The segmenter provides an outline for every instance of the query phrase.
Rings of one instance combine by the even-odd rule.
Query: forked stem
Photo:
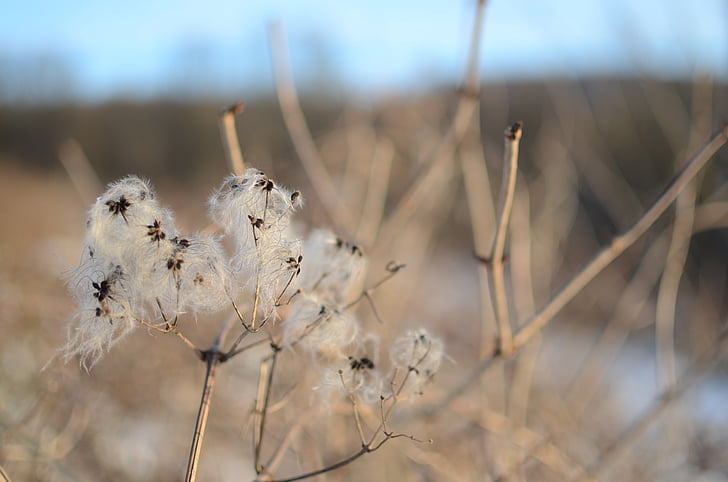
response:
[[[551,299],[541,310],[531,316],[526,325],[513,338],[513,355],[521,348],[560,312],[562,308],[576,296],[581,290],[650,228],[667,209],[686,185],[691,181],[713,156],[728,140],[728,126],[723,126],[721,130],[710,138],[705,145],[688,160],[680,171],[675,174],[661,194],[630,229],[616,238],[600,252],[556,294]],[[437,413],[458,398],[488,370],[498,360],[505,358],[495,354],[478,363],[465,379],[444,396],[439,402],[421,411],[427,414]]]
[[[671,180],[662,193],[633,226],[620,236],[614,238],[612,242],[599,253],[556,294],[547,305],[531,317],[527,324],[514,336],[514,348],[520,348],[537,333],[569,302],[591,281],[647,231],[667,209],[686,186],[728,140],[728,126],[724,126],[721,131],[715,134],[684,166]]]
[[[193,436],[185,479],[186,482],[190,482],[195,481],[198,468],[202,444],[204,438],[214,384],[216,379],[216,370],[219,364],[226,360],[226,356],[221,350],[222,347],[233,323],[234,318],[229,318],[219,329],[211,345],[210,349],[200,352],[201,359],[206,362],[206,371],[203,390],[197,416],[194,434]]]

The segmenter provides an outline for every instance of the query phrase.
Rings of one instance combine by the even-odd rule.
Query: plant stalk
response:
[[[204,386],[197,417],[195,429],[189,456],[187,470],[185,478],[185,482],[192,482],[196,480],[200,454],[208,417],[212,393],[216,377],[216,370],[221,361],[217,352],[211,351],[203,352],[204,359],[206,362],[206,372]]]

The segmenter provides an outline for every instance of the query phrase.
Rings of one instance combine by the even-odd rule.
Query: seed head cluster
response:
[[[196,234],[183,237],[176,229],[172,213],[158,204],[151,184],[133,175],[111,184],[90,209],[86,226],[85,246],[80,265],[68,274],[68,284],[79,308],[70,325],[65,354],[67,360],[78,355],[82,364],[89,368],[99,360],[103,353],[142,322],[161,325],[175,319],[182,313],[198,313],[217,310],[228,302],[231,277],[221,245],[214,236]]]
[[[364,332],[350,305],[367,267],[363,249],[324,229],[313,230],[304,241],[291,227],[291,216],[302,203],[301,193],[280,186],[257,168],[248,168],[243,175],[229,175],[209,199],[209,216],[221,229],[223,235],[183,234],[177,230],[172,212],[160,205],[149,182],[132,175],[109,185],[89,211],[81,264],[68,274],[68,286],[79,307],[69,325],[68,340],[64,350],[66,361],[76,356],[88,370],[105,352],[140,324],[167,330],[177,329],[181,315],[214,312],[239,305],[241,300],[254,307],[249,320],[242,320],[247,330],[283,318],[278,327],[282,347],[307,355],[320,373],[319,389],[322,394],[342,393],[357,397],[363,403],[375,403],[396,388],[396,373],[403,374],[397,394],[418,392],[439,367],[443,352],[442,343],[423,330],[409,331],[391,346],[389,372],[380,371],[378,336]]]

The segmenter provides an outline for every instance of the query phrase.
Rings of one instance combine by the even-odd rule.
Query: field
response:
[[[368,265],[337,306],[358,318],[364,334],[355,343],[385,376],[382,403],[364,404],[360,392],[321,382],[330,355],[282,343],[290,302],[279,307],[280,319],[244,340],[261,344],[219,364],[199,465],[199,480],[280,480],[330,467],[360,452],[373,434],[386,443],[316,480],[728,480],[726,348],[728,209],[726,133],[720,134],[728,88],[700,76],[691,82],[595,79],[484,85],[478,93],[445,91],[362,106],[305,97],[302,108],[311,135],[273,99],[251,99],[235,120],[245,162],[264,171],[277,184],[302,191],[305,202],[291,221],[298,237],[324,226],[362,250]],[[61,353],[76,307],[63,277],[80,262],[87,211],[107,183],[131,173],[151,179],[162,205],[173,209],[181,233],[218,232],[207,215],[207,201],[229,170],[218,130],[219,105],[170,101],[144,104],[121,102],[97,106],[0,107],[0,320],[0,465],[11,481],[180,480],[185,472],[205,375],[205,364],[180,338],[139,324],[88,372],[73,358],[65,364]],[[445,354],[437,371],[414,393],[391,396],[390,383],[409,371],[390,372],[389,345],[404,332],[421,327],[443,343]],[[649,223],[629,248],[624,237],[665,194],[672,177],[712,139],[716,152],[665,213]],[[182,313],[176,330],[204,350],[234,312],[231,304],[213,314]],[[580,282],[577,276],[600,252],[613,253],[615,260]],[[88,179],[64,168],[59,156],[92,168]],[[520,150],[503,132],[522,120]],[[236,303],[250,310],[255,298],[249,284]],[[245,330],[237,317],[232,324],[227,346]],[[519,161],[510,190],[507,166],[516,157]],[[565,285],[577,290],[561,300],[556,296]],[[503,209],[506,191],[513,195],[512,209]],[[393,260],[404,268],[390,273]]]

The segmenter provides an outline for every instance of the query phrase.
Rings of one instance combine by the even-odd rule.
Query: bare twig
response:
[[[489,433],[505,438],[515,446],[526,452],[519,461],[503,470],[499,480],[512,480],[509,476],[520,466],[532,458],[537,460],[548,467],[565,480],[585,474],[585,470],[565,451],[557,446],[549,435],[543,435],[527,427],[515,423],[512,418],[479,406],[457,406],[453,408],[458,415],[465,417],[471,417],[476,420],[479,426]],[[470,416],[465,412],[471,412]]]
[[[652,424],[656,421],[671,407],[673,403],[681,397],[700,380],[712,371],[725,355],[727,347],[725,333],[711,349],[692,362],[687,371],[683,374],[672,388],[663,392],[654,402],[651,407],[630,426],[627,430],[598,457],[597,461],[588,470],[596,479],[603,480],[610,469],[632,450],[633,446]]]
[[[340,200],[334,182],[326,168],[313,140],[311,133],[307,125],[297,94],[292,77],[285,35],[282,25],[278,23],[270,23],[269,28],[269,36],[276,83],[276,89],[284,121],[308,178],[327,214],[339,233],[351,238],[353,223],[350,214]]]
[[[304,427],[309,420],[314,410],[308,410],[310,411],[300,415],[297,421],[288,427],[288,430],[279,442],[274,452],[267,461],[265,465],[266,470],[270,473],[275,473],[283,459],[283,457],[293,440]]]
[[[233,300],[230,300],[236,315],[228,317],[224,326],[224,332],[222,326],[215,340],[224,340],[229,332],[236,319],[240,320],[243,326],[243,330],[226,352],[224,356],[225,359],[229,359],[236,352],[239,345],[250,333],[250,331],[245,323],[237,306]]]
[[[493,283],[493,293],[495,304],[495,310],[499,333],[499,349],[506,357],[513,351],[512,335],[509,317],[508,303],[506,294],[503,258],[506,238],[514,199],[517,175],[518,157],[518,151],[522,130],[522,122],[516,122],[506,129],[504,137],[505,141],[503,176],[498,223],[490,258]]]
[[[197,355],[200,355],[202,352],[193,342],[178,330],[176,324],[171,324],[167,323],[165,327],[158,326],[141,319],[136,320],[142,325],[148,328],[158,331],[162,333],[172,333],[176,335],[187,346],[195,351]]]
[[[377,313],[370,295],[379,287],[390,279],[406,265],[400,264],[394,261],[389,261],[385,268],[388,274],[386,275],[372,286],[366,290],[362,291],[358,297],[343,307],[344,311],[358,303],[361,299],[366,298],[370,301],[373,311]],[[377,317],[379,319],[378,314]]]
[[[478,0],[474,20],[474,24],[470,42],[470,48],[460,98],[451,122],[447,131],[436,148],[430,163],[414,181],[411,188],[404,194],[390,214],[381,229],[381,241],[387,245],[392,238],[422,202],[426,198],[430,196],[439,182],[449,179],[443,173],[451,162],[456,149],[463,139],[474,118],[479,102],[479,74],[478,70],[479,48],[482,29],[485,0]]]
[[[417,359],[412,361],[411,365],[404,375],[397,389],[387,397],[382,396],[380,402],[381,418],[378,426],[366,442],[359,415],[355,396],[350,393],[349,395],[359,436],[362,444],[361,449],[352,455],[340,461],[320,469],[293,477],[284,479],[272,479],[278,482],[285,482],[301,480],[325,473],[339,468],[351,463],[363,455],[377,450],[390,440],[398,438],[406,438],[418,442],[422,442],[413,436],[405,434],[397,434],[387,429],[387,420],[398,403],[399,398],[411,375],[429,354],[429,346],[425,353]],[[259,384],[258,395],[259,400],[264,389]],[[261,473],[264,467],[259,470],[257,466],[258,455],[256,452],[256,470]],[[385,402],[391,402],[385,410],[384,406]],[[396,370],[392,380],[392,385],[397,374]],[[256,404],[256,412],[258,412],[258,404]],[[261,371],[261,380],[264,375]],[[382,436],[381,440],[377,441]]]
[[[675,353],[674,338],[676,306],[679,287],[688,253],[695,213],[696,183],[692,182],[686,186],[685,190],[676,201],[676,209],[671,242],[658,291],[655,322],[657,348],[656,352],[659,381],[663,389],[667,390],[675,384]]]
[[[203,359],[206,363],[206,371],[203,391],[198,412],[193,439],[190,451],[185,481],[190,482],[196,480],[197,473],[203,438],[205,433],[213,387],[214,386],[216,370],[220,362],[219,353],[212,351],[203,352]]]
[[[707,142],[684,166],[669,182],[663,192],[652,205],[627,232],[614,239],[610,245],[598,254],[557,293],[551,299],[541,310],[532,316],[524,327],[514,337],[514,354],[534,336],[570,301],[595,277],[641,236],[659,217],[675,199],[682,189],[690,182],[712,157],[728,140],[728,126],[724,126],[721,131],[712,136]],[[498,361],[504,359],[502,355],[494,354],[494,356],[481,360],[459,384],[436,403],[423,409],[420,413],[431,414],[443,409],[459,397],[491,367]]]
[[[273,353],[267,358],[261,362],[258,388],[255,409],[254,449],[255,457],[254,461],[256,473],[260,474],[266,470],[266,469],[260,462],[265,425],[266,420],[274,373],[278,354],[280,349],[276,346],[273,346]]]
[[[103,185],[85,154],[79,142],[75,139],[67,139],[61,146],[59,150],[59,158],[80,197],[85,204],[92,204],[96,198],[96,193],[103,192]]]
[[[5,471],[1,465],[0,467],[0,477],[2,477],[3,481],[4,482],[11,482],[11,480],[10,478]]]
[[[340,461],[323,468],[296,476],[282,479],[273,479],[274,482],[290,482],[307,479],[312,477],[338,469],[351,463],[363,455],[377,449],[370,449],[366,446],[363,446],[360,450],[348,457]]]
[[[252,348],[256,347],[266,343],[270,343],[269,339],[261,338],[261,339],[238,348],[237,344],[232,348],[225,353],[224,357],[225,361],[226,361]],[[240,341],[250,332],[243,332],[240,336]]]
[[[695,217],[695,206],[700,182],[699,178],[688,184],[676,201],[675,214],[671,242],[659,286],[656,306],[655,327],[656,332],[658,381],[664,391],[672,388],[675,382],[675,337],[676,309],[679,286],[683,273],[690,245]],[[705,91],[710,92],[710,83],[698,82],[694,82],[693,97],[693,126],[690,130],[689,148],[693,148],[700,138],[702,133],[709,130],[711,95],[699,95]],[[696,99],[704,98],[702,103],[708,105],[707,110]]]
[[[711,158],[728,140],[728,126],[714,135],[684,166],[669,182],[663,192],[631,228],[621,235],[613,239],[609,246],[605,248],[599,253],[556,294],[538,313],[534,314],[525,326],[514,336],[514,348],[518,348],[524,344],[542,328],[570,301],[592,280],[647,231],[673,202],[678,195],[706,164]]]
[[[243,111],[244,107],[244,103],[240,102],[223,109],[220,113],[219,118],[219,127],[227,161],[233,173],[237,175],[242,175],[245,170],[245,165],[238,138],[235,125],[235,116]]]
[[[495,224],[495,211],[490,184],[490,180],[483,151],[480,133],[480,117],[477,112],[472,126],[459,151],[461,159],[461,168],[468,206],[475,253],[488,253],[492,247],[492,234]],[[493,332],[490,327],[494,320],[489,283],[489,271],[490,259],[476,255],[481,262],[478,266],[480,315],[480,359],[492,356]]]
[[[517,184],[510,228],[509,260],[513,302],[515,313],[512,318],[514,322],[535,311],[533,272],[535,259],[532,252],[534,248],[534,235],[531,219],[529,187],[524,181]],[[541,345],[539,337],[535,337],[530,343],[523,347],[519,357],[513,363],[512,370],[504,381],[510,380],[510,387],[506,400],[506,412],[513,425],[525,430],[528,420],[528,412],[534,374],[537,368]],[[516,464],[514,477],[502,476],[505,480],[526,480],[526,461],[531,451],[514,448],[512,460],[523,460],[524,464]],[[488,384],[484,379],[483,384]],[[510,455],[508,450],[505,455]]]
[[[660,235],[656,237],[652,244],[643,256],[640,266],[624,289],[622,294],[615,306],[614,312],[595,345],[590,351],[588,359],[584,361],[582,369],[573,382],[568,395],[570,405],[578,417],[584,414],[598,387],[615,356],[632,331],[645,327],[645,323],[637,323],[641,313],[647,304],[651,293],[660,275],[662,265],[666,255],[670,234],[665,228]],[[714,201],[701,204],[696,210],[695,220],[692,231],[693,235],[704,231],[728,226],[724,220],[728,218],[728,203]]]
[[[216,372],[218,365],[226,359],[221,349],[230,330],[236,318],[230,317],[221,325],[211,345],[210,349],[200,352],[200,357],[206,364],[206,371],[203,390],[197,417],[188,463],[185,482],[193,482],[196,478],[203,439],[205,434],[211,399],[216,376]]]
[[[371,162],[366,194],[361,216],[357,230],[357,239],[366,247],[374,244],[380,227],[386,202],[392,162],[394,155],[394,148],[392,142],[386,138],[376,143],[374,154]]]
[[[411,436],[404,434],[394,434],[390,432],[384,432],[384,438],[376,444],[373,444],[373,441],[363,446],[355,453],[341,460],[326,467],[289,478],[279,479],[272,479],[273,482],[290,482],[307,479],[325,473],[341,468],[353,462],[362,456],[369,453],[375,452],[390,440],[404,437],[415,441],[419,441]]]
[[[347,388],[343,375],[343,371],[339,369],[339,375],[342,386],[347,393],[352,405],[353,414],[357,430],[362,446],[366,446],[366,442],[359,412],[357,400],[355,393],[354,393]]]
[[[642,256],[642,260],[630,280],[624,286],[610,318],[594,346],[590,349],[588,358],[583,361],[580,369],[570,387],[567,398],[572,411],[577,418],[589,413],[587,409],[610,366],[632,330],[644,327],[644,323],[638,323],[640,315],[650,300],[650,294],[658,280],[667,250],[667,232],[663,231],[652,243]]]

